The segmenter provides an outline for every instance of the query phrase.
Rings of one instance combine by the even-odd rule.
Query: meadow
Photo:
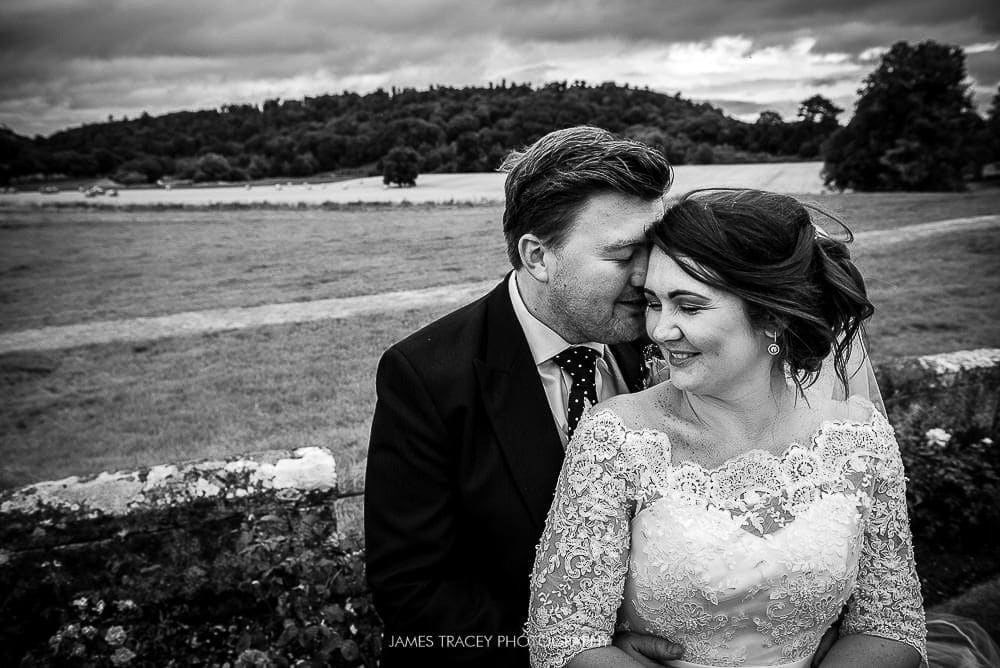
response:
[[[362,475],[373,399],[373,380],[378,357],[389,344],[448,310],[445,306],[403,311],[386,302],[377,316],[267,326],[248,330],[0,355],[0,381],[5,399],[0,414],[0,488],[71,475],[280,448],[321,445],[334,449],[346,480]],[[363,295],[378,301],[381,292],[501,278],[507,269],[498,206],[376,206],[341,209],[182,210],[0,209],[0,332],[207,309]],[[904,231],[866,244],[864,234],[939,220],[1000,213],[1000,189],[985,189],[963,194],[868,194],[816,195],[805,198],[844,218],[860,236],[853,250],[878,310],[869,330],[875,359],[1000,345],[997,262],[1000,252],[1000,229],[959,230],[912,239]]]
[[[360,202],[415,203],[473,202],[478,203],[503,202],[505,174],[496,172],[420,174],[416,188],[387,187],[380,176],[337,180],[313,178],[304,181],[279,183],[272,179],[243,184],[200,184],[195,187],[163,189],[149,187],[129,188],[117,191],[115,196],[90,199],[79,187],[87,188],[89,183],[65,183],[58,193],[42,193],[32,190],[0,195],[0,203],[23,204],[95,204],[120,208],[155,205],[180,206],[237,205],[341,205]],[[820,162],[683,165],[675,167],[674,191],[681,192],[710,183],[716,186],[760,187],[783,192],[811,193],[824,191]]]
[[[0,332],[200,310],[371,294],[502,277],[508,267],[500,225],[502,206],[412,206],[361,206],[335,210],[317,208],[116,210],[110,209],[0,208]],[[962,194],[880,194],[810,195],[803,198],[842,218],[858,233],[954,218],[1000,213],[1000,189],[988,189]],[[860,258],[866,249],[855,246]]]

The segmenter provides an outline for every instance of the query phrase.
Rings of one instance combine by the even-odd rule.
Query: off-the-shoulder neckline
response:
[[[822,435],[833,429],[847,428],[876,430],[880,424],[888,425],[887,418],[870,402],[865,402],[871,405],[871,414],[863,421],[847,419],[824,419],[808,438],[808,442],[804,444],[798,441],[791,441],[777,454],[762,448],[752,448],[727,459],[715,466],[707,466],[688,460],[677,462],[673,461],[673,447],[670,434],[663,430],[654,428],[632,429],[627,426],[621,416],[609,409],[601,409],[592,414],[593,419],[605,415],[611,416],[626,434],[649,434],[662,436],[668,449],[669,465],[673,467],[691,466],[700,469],[707,474],[715,473],[735,463],[761,453],[765,458],[780,462],[785,459],[794,447],[803,448],[809,451],[814,451]]]

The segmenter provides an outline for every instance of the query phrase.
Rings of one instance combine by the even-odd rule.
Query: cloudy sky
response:
[[[394,86],[479,85],[502,80],[537,84],[557,80],[629,83],[716,104],[732,115],[752,121],[765,108],[793,119],[798,102],[818,92],[851,112],[861,80],[876,66],[880,52],[898,40],[931,40],[963,46],[977,105],[984,112],[1000,81],[1000,3],[993,0],[684,0],[207,0],[1,0],[0,13],[0,123],[21,134],[42,134],[106,118],[216,107],[230,103],[259,103],[270,98],[294,98],[348,90],[362,92]]]

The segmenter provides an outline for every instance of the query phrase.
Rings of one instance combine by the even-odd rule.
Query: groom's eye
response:
[[[636,245],[630,245],[626,246],[613,247],[605,250],[608,252],[608,259],[613,262],[623,264],[633,262],[639,249]]]

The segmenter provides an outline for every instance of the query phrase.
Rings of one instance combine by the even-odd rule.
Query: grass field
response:
[[[157,463],[231,455],[247,452],[318,445],[333,448],[344,476],[363,464],[373,400],[374,371],[380,353],[396,339],[440,314],[438,310],[400,312],[375,319],[350,319],[265,327],[253,330],[158,340],[150,343],[91,346],[49,353],[17,353],[0,356],[0,376],[7,402],[0,417],[0,440],[4,443],[1,487],[104,470],[130,469]]]
[[[872,353],[876,359],[987,347],[1000,347],[1000,274],[996,271],[1000,258],[1000,232],[990,231],[962,232],[857,250],[854,260],[867,279],[869,295],[877,310],[869,327]]]
[[[380,352],[392,342],[443,313],[444,307],[367,317],[286,325],[130,344],[96,345],[52,352],[0,354],[0,381],[5,399],[0,414],[0,487],[71,475],[276,448],[323,445],[334,449],[346,474],[362,470],[373,399],[374,370]],[[501,277],[506,268],[497,207],[412,207],[347,211],[297,210],[249,211],[0,211],[0,331],[202,309],[364,294]],[[854,249],[878,309],[870,330],[876,358],[1000,346],[997,263],[1000,252],[1000,232],[980,229]],[[962,195],[843,195],[811,198],[847,219],[858,232],[1000,211],[1000,190],[986,190]]]
[[[507,267],[499,226],[500,208],[456,207],[452,208],[410,207],[328,212],[318,209],[216,211],[212,210],[127,212],[74,210],[0,211],[0,332],[101,320],[176,313],[183,311],[321,299],[472,281],[503,274]]]
[[[320,209],[137,211],[83,210],[0,210],[0,332],[93,321],[166,314],[194,310],[321,299],[472,281],[502,276],[507,267],[500,224],[502,207],[412,207],[329,211]],[[844,218],[855,231],[882,229],[944,219],[1000,212],[1000,188],[961,194],[865,194],[812,196],[808,198]]]

